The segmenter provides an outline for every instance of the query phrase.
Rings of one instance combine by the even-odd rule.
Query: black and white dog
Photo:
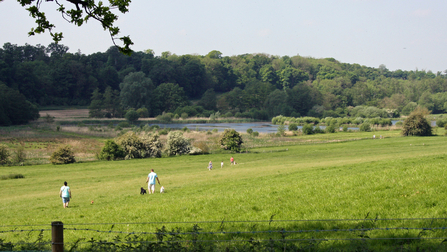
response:
[[[143,195],[147,193],[147,192],[142,186],[141,189],[140,194]]]

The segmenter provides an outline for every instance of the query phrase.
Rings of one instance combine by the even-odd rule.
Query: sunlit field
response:
[[[88,246],[87,239],[110,241],[135,231],[141,239],[157,240],[156,230],[201,230],[199,239],[232,241],[230,245],[220,245],[215,248],[250,246],[250,239],[267,240],[272,237],[290,239],[294,248],[306,248],[311,245],[321,250],[349,248],[364,248],[395,251],[399,248],[445,248],[441,240],[432,239],[412,241],[374,240],[379,238],[432,237],[447,237],[443,228],[423,232],[425,228],[436,226],[445,227],[445,220],[425,220],[420,218],[444,218],[447,214],[447,205],[445,179],[446,147],[443,131],[432,137],[400,137],[399,131],[377,131],[364,133],[353,132],[279,138],[274,141],[270,137],[251,139],[246,135],[246,152],[237,154],[221,152],[205,155],[107,162],[103,161],[88,161],[67,165],[41,165],[4,167],[0,168],[0,175],[22,174],[25,178],[0,180],[1,231],[24,229],[28,230],[47,229],[53,221],[62,221],[67,229],[65,233],[66,248],[71,248],[78,240],[79,249]],[[166,190],[164,194],[140,195],[140,187],[148,188],[145,180],[152,167]],[[29,232],[28,238],[21,232],[0,232],[0,238],[7,243],[38,239],[36,232]],[[65,180],[72,189],[73,198],[68,209],[63,209],[58,190]],[[50,241],[51,231],[44,231],[42,240]],[[214,168],[211,172],[206,168],[209,161],[213,162]],[[237,165],[229,165],[231,155],[235,158]],[[277,230],[296,230],[287,235]],[[318,232],[318,230],[331,230],[336,232]],[[369,240],[355,240],[367,236]],[[225,167],[219,167],[222,160]]]

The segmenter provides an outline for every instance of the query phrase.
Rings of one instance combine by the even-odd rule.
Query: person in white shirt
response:
[[[71,192],[70,187],[67,186],[67,182],[65,180],[64,184],[65,185],[61,187],[60,192],[60,196],[62,199],[64,209],[65,208],[67,208],[71,197]]]

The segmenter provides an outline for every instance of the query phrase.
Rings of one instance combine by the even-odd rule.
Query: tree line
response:
[[[121,117],[130,109],[143,109],[147,116],[156,116],[166,112],[179,114],[186,113],[190,116],[206,116],[219,111],[221,115],[230,115],[266,120],[278,115],[296,117],[305,116],[320,117],[343,117],[349,115],[349,111],[358,106],[375,107],[386,110],[395,116],[402,114],[408,114],[417,106],[425,107],[435,113],[443,113],[447,111],[447,79],[446,72],[433,72],[424,70],[390,71],[383,64],[376,68],[340,62],[333,58],[318,59],[299,56],[276,56],[265,54],[247,54],[223,57],[221,52],[214,50],[205,55],[178,55],[163,51],[159,57],[151,50],[124,55],[115,47],[110,47],[107,51],[86,55],[79,52],[69,54],[68,47],[61,44],[19,46],[6,42],[0,50],[0,84],[18,92],[24,96],[31,106],[68,105],[90,106],[93,117]]]

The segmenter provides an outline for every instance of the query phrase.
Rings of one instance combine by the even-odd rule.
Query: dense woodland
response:
[[[36,119],[36,108],[43,106],[64,106],[71,105],[90,106],[91,117],[123,117],[125,112],[132,109],[143,111],[146,116],[156,116],[168,111],[180,115],[185,113],[189,116],[207,116],[218,111],[220,115],[255,118],[261,120],[268,120],[277,115],[291,116],[336,117],[350,116],[353,109],[359,106],[375,107],[386,110],[390,116],[410,113],[417,105],[424,107],[435,113],[443,113],[447,111],[447,79],[446,72],[435,73],[423,70],[402,71],[404,70],[389,71],[383,64],[377,68],[339,62],[333,58],[318,59],[299,56],[274,56],[266,54],[248,54],[223,57],[220,51],[212,51],[206,55],[176,55],[169,52],[162,52],[161,56],[156,56],[152,50],[141,52],[134,52],[129,56],[120,53],[116,47],[110,47],[108,51],[85,55],[80,52],[68,53],[68,48],[61,44],[51,44],[46,47],[41,45],[32,46],[27,44],[23,46],[5,43],[0,51],[0,89],[2,98],[7,92],[22,96],[20,100],[30,112],[20,120],[6,120],[7,101],[0,102],[0,125],[6,125],[23,123],[23,118]]]

